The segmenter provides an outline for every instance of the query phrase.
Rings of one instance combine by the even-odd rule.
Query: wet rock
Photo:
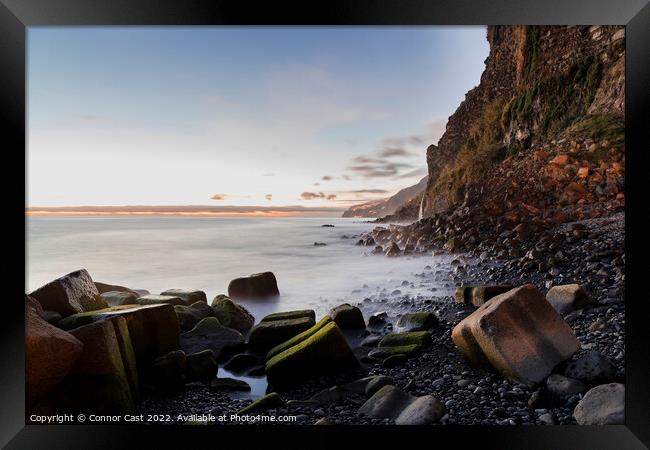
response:
[[[530,284],[512,290],[494,298],[459,323],[452,331],[452,339],[468,360],[477,365],[490,365],[499,371],[505,378],[512,378],[526,383],[543,381],[556,365],[569,357],[579,349],[579,343],[571,329],[534,286]]]
[[[394,386],[390,385],[386,385],[377,391],[362,405],[358,411],[359,414],[382,419],[389,419],[394,420],[397,425],[427,425],[437,422],[445,413],[444,407],[433,396],[427,395],[420,397],[415,397],[402,391]]]
[[[430,312],[418,312],[414,313],[407,313],[402,315],[397,322],[395,327],[398,332],[423,331],[436,327],[438,325],[439,321],[436,315]]]
[[[252,314],[244,307],[236,303],[226,295],[217,295],[213,300],[211,305],[214,312],[219,321],[222,325],[236,330],[243,334],[247,333],[253,326],[255,320]]]
[[[547,378],[546,383],[547,390],[555,400],[565,400],[576,394],[580,394],[586,391],[587,387],[580,381],[557,374],[553,374]]]
[[[577,379],[588,384],[596,384],[610,381],[616,376],[616,368],[610,359],[604,355],[596,351],[590,351],[576,360],[567,365],[565,372],[566,377]]]
[[[312,327],[305,331],[285,341],[269,350],[266,355],[267,360],[280,353],[286,350],[303,341],[313,335],[326,325],[332,321],[331,317],[326,315],[316,324]]]
[[[579,425],[600,425],[625,424],[625,385],[617,383],[611,383],[597,386],[588,391],[575,408],[573,415]]]
[[[391,356],[396,355],[402,355],[408,357],[413,357],[418,355],[422,352],[423,348],[420,344],[412,344],[410,345],[395,346],[387,347],[383,347],[371,350],[368,354],[369,357],[376,358],[383,360]]]
[[[102,294],[109,292],[120,292],[129,293],[140,297],[139,291],[128,288],[123,286],[107,284],[105,283],[95,281],[94,283],[99,293]],[[114,304],[109,306],[115,306]],[[148,290],[147,293],[148,295]]]
[[[563,315],[583,308],[592,302],[591,298],[583,287],[578,284],[571,284],[567,285],[563,285],[553,286],[546,295],[546,299],[559,313]]]
[[[203,319],[190,331],[180,334],[180,345],[186,354],[196,353],[210,348],[214,353],[215,356],[218,360],[224,352],[230,350],[235,350],[242,347],[244,342],[242,334],[236,330],[222,326],[216,317],[208,317]]]
[[[162,294],[159,295],[178,297],[182,299],[186,305],[191,305],[197,302],[202,302],[207,304],[207,297],[204,291],[199,290],[177,289],[170,289],[160,293]]]
[[[160,295],[149,294],[139,297],[135,300],[139,305],[169,304],[172,305],[185,305],[185,302],[181,298],[176,296]]]
[[[385,386],[394,384],[393,378],[387,376],[381,375],[375,377],[367,384],[364,392],[367,397],[371,397],[380,389]]]
[[[186,369],[185,374],[187,381],[207,381],[215,377],[218,372],[218,366],[216,358],[213,351],[210,349],[206,349],[206,350],[199,352],[186,355]]]
[[[228,296],[233,299],[237,300],[248,299],[261,299],[275,297],[279,295],[276,277],[272,272],[264,272],[251,275],[247,277],[242,277],[234,279],[229,283],[228,290]]]
[[[363,347],[376,347],[382,339],[382,335],[370,335],[365,338],[364,338],[360,344]]]
[[[429,425],[438,422],[446,412],[444,407],[436,398],[431,395],[426,395],[416,399],[401,412],[395,420],[396,425]]]
[[[315,312],[312,310],[292,310],[294,311],[279,312],[270,314],[261,319],[261,322],[267,322],[279,320],[287,320],[305,318],[309,318],[313,321],[315,321]]]
[[[40,303],[43,309],[58,312],[62,317],[66,317],[72,314],[96,310],[108,307],[107,303],[100,296],[96,286],[89,274],[84,268],[70,273],[47,284],[28,294]]]
[[[398,353],[400,354],[394,354],[384,359],[382,363],[382,367],[387,368],[392,368],[400,366],[407,362],[408,358],[405,354]]]
[[[363,316],[359,308],[346,303],[333,308],[329,313],[329,315],[332,319],[340,328],[345,330],[350,329],[364,329],[366,326]]]
[[[201,302],[197,302],[196,307],[193,305],[189,306],[183,305],[174,305],[174,309],[178,319],[181,331],[188,331],[195,327],[202,319],[215,315],[213,310],[205,303]],[[200,305],[204,305],[204,307],[198,306]]]
[[[401,254],[401,250],[397,244],[398,243],[392,242],[388,248],[385,253],[386,256],[391,257],[399,256]]]

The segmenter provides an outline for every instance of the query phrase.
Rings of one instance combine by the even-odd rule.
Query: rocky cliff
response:
[[[506,166],[515,159],[530,158],[540,149],[545,149],[544,163],[563,151],[573,152],[570,161],[577,164],[573,173],[567,173],[567,180],[581,184],[589,191],[590,176],[597,175],[599,161],[610,162],[614,159],[623,157],[624,69],[625,59],[624,28],[612,26],[586,26],[574,27],[552,26],[490,26],[487,30],[490,51],[479,85],[467,93],[465,99],[448,121],[446,131],[437,145],[427,148],[428,180],[423,206],[425,217],[463,205],[487,200],[487,179],[507,191],[505,184],[518,178],[517,173],[492,179],[500,166]],[[585,177],[576,177],[577,172],[585,167],[592,172]],[[499,201],[492,199],[503,209],[509,209],[503,196]],[[534,191],[549,194],[542,189],[543,181],[539,179]],[[555,197],[559,200],[562,190]],[[527,164],[519,164],[523,170]]]

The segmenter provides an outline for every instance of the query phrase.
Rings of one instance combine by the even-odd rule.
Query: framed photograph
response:
[[[208,442],[257,438],[269,442],[339,442],[339,433],[380,446],[389,435],[403,442],[451,440],[461,447],[548,449],[644,449],[650,444],[649,356],[643,309],[647,271],[644,178],[647,161],[650,11],[647,0],[519,2],[334,1],[321,4],[180,1],[134,2],[1,0],[2,112],[8,128],[4,154],[18,157],[6,169],[24,166],[24,191],[14,178],[7,185],[15,240],[23,233],[26,244],[3,267],[24,279],[22,306],[16,291],[4,303],[1,443],[8,448],[130,447],[138,437],[167,446],[188,443],[186,434],[202,435]]]

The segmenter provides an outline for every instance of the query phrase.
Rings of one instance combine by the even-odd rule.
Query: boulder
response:
[[[137,298],[136,300],[139,305],[165,304],[178,305],[186,305],[185,301],[180,298],[176,296],[160,295],[148,294]]]
[[[210,348],[199,352],[186,355],[186,365],[185,376],[187,381],[207,381],[212,379],[218,374],[218,366],[216,358],[213,351]]]
[[[165,389],[175,389],[183,386],[186,380],[185,375],[187,364],[185,351],[180,350],[176,350],[158,357],[152,362],[149,381],[158,388]]]
[[[131,292],[109,291],[100,294],[101,298],[105,301],[108,306],[115,306],[132,304],[137,304],[138,295]]]
[[[567,400],[571,396],[585,392],[587,388],[583,383],[577,380],[557,374],[552,374],[546,380],[546,387],[554,402]]]
[[[31,405],[43,397],[62,381],[70,371],[76,361],[81,355],[83,348],[83,343],[72,335],[53,326],[42,319],[37,312],[37,308],[31,308],[26,301],[25,314],[25,383],[27,404]]]
[[[199,290],[177,289],[170,289],[160,293],[160,295],[167,296],[178,297],[182,299],[186,305],[191,305],[197,302],[202,302],[207,304],[207,297],[204,291]]]
[[[78,411],[91,411],[95,413],[109,413],[120,414],[133,413],[135,408],[133,397],[124,365],[119,342],[115,330],[114,324],[125,318],[117,318],[113,320],[105,320],[85,325],[70,331],[71,334],[83,343],[83,352],[74,365],[66,381],[65,391],[67,399]]]
[[[223,391],[235,391],[244,392],[251,391],[251,386],[244,381],[231,378],[216,378],[211,380],[210,387],[212,390]]]
[[[547,292],[546,297],[547,301],[554,307],[556,311],[562,315],[564,315],[576,310],[583,308],[592,302],[591,298],[583,287],[578,284],[571,284],[567,285],[554,286]]]
[[[602,425],[625,424],[625,385],[617,383],[599,385],[589,390],[579,402],[574,410],[573,415],[579,425]]]
[[[362,314],[359,308],[346,303],[333,308],[329,313],[329,315],[336,324],[342,329],[365,329],[366,325]]]
[[[261,319],[261,322],[266,322],[278,320],[284,320],[304,318],[311,318],[311,320],[315,321],[315,310],[292,310],[294,311],[279,312],[270,314]]]
[[[243,415],[257,413],[285,406],[285,403],[282,399],[276,392],[272,392],[260,398],[241,410],[236,413],[238,415]]]
[[[383,360],[394,355],[403,355],[407,357],[412,357],[420,354],[423,349],[422,345],[416,344],[411,344],[409,345],[394,346],[388,347],[383,347],[371,350],[368,354],[368,356],[379,359]]]
[[[382,375],[378,375],[380,376],[376,376],[367,384],[364,392],[367,397],[370,397],[376,393],[377,391],[385,386],[394,384],[394,381],[392,377]]]
[[[174,309],[178,319],[181,331],[188,331],[195,327],[204,317],[215,316],[215,314],[211,307],[206,304],[208,303],[197,302],[191,306],[181,305],[174,305]]]
[[[41,316],[45,321],[53,325],[58,326],[59,321],[63,318],[62,317],[58,312],[52,311],[43,310],[43,312]]]
[[[479,286],[464,286],[456,288],[455,297],[456,303],[465,304],[471,304],[477,307],[480,306],[495,296],[506,292],[514,288],[513,286],[505,285],[483,285]]]
[[[395,420],[396,425],[429,425],[438,422],[445,414],[445,408],[436,398],[431,395],[426,395],[415,399],[411,404],[404,408],[397,418]]]
[[[180,335],[180,345],[186,354],[195,353],[208,349],[213,351],[218,361],[223,353],[230,350],[234,351],[242,347],[244,343],[243,335],[236,330],[222,326],[216,317],[208,317],[203,319],[191,330]]]
[[[377,334],[371,334],[363,339],[360,344],[363,347],[376,347],[382,339],[382,336]]]
[[[331,317],[326,315],[316,324],[307,330],[291,338],[272,348],[268,351],[266,356],[267,360],[278,354],[303,341],[314,334],[326,325],[332,321]]]
[[[254,317],[247,309],[231,300],[228,296],[222,295],[217,295],[212,302],[212,307],[216,316],[224,326],[235,329],[243,334],[244,334],[251,330],[255,321]]]
[[[491,366],[505,377],[528,383],[540,382],[548,376],[556,365],[570,357],[579,349],[580,345],[572,330],[547,301],[535,285],[529,284],[499,295],[484,304],[454,327],[452,334],[452,340],[468,360],[476,365]]]
[[[43,286],[34,291],[29,295],[40,303],[44,310],[48,310],[58,312],[63,318],[73,314],[88,311],[98,310],[108,306],[105,301],[101,298],[93,280],[85,269],[81,269],[70,273]]]
[[[379,347],[389,347],[406,345],[417,344],[423,347],[430,345],[432,341],[431,336],[427,331],[415,331],[417,332],[394,333],[384,336],[378,344]]]
[[[61,329],[68,330],[116,316],[120,316],[125,318],[135,354],[138,360],[151,360],[157,356],[179,349],[179,334],[180,330],[177,316],[172,305],[150,305],[146,306],[136,305],[123,305],[105,309],[72,315],[61,320],[58,324]]]
[[[275,275],[271,272],[264,272],[251,275],[247,277],[242,277],[234,279],[229,283],[228,290],[228,296],[236,300],[247,299],[260,299],[278,296],[279,292]]]
[[[604,355],[596,351],[590,351],[568,364],[565,370],[565,376],[572,378],[577,379],[585,383],[593,385],[611,381],[616,375],[616,368],[610,359]]]
[[[378,377],[374,376],[368,376],[343,385],[336,385],[318,392],[311,397],[308,402],[322,406],[326,406],[343,400],[352,395],[365,394],[366,389],[368,384]]]
[[[136,402],[139,398],[140,392],[140,384],[138,371],[136,361],[136,357],[126,319],[119,316],[114,316],[107,319],[112,323],[116,336],[127,380],[131,389],[132,396]]]
[[[399,354],[394,354],[389,356],[383,360],[382,365],[383,368],[392,368],[400,366],[407,362],[408,358],[405,354],[397,353]]]
[[[355,356],[338,327],[333,321],[323,326],[313,334],[293,346],[269,359],[266,364],[266,371],[268,382],[274,386],[284,386],[294,381],[304,379],[314,375],[326,374],[353,368],[358,368],[359,364]]]
[[[401,316],[395,325],[396,330],[400,332],[421,331],[428,330],[437,326],[439,321],[436,315],[430,312],[418,312],[414,313],[406,313]]]
[[[261,322],[252,329],[249,338],[249,345],[258,350],[266,351],[275,346],[278,345],[307,330],[314,325],[314,320],[310,317],[304,317],[296,319],[277,320]]]
[[[407,393],[392,385],[386,385],[374,393],[360,408],[357,413],[376,418],[386,418],[394,420],[400,415],[403,410],[415,400],[415,397]]]
[[[109,292],[120,292],[129,293],[140,297],[140,293],[136,290],[133,290],[123,286],[115,285],[108,284],[95,281],[95,285],[99,293],[102,294]]]
[[[399,247],[396,242],[391,242],[390,246],[388,248],[385,253],[385,256],[391,257],[395,257],[400,255],[401,251]]]

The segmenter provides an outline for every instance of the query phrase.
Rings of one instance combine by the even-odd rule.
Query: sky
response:
[[[478,84],[489,50],[484,27],[76,27],[72,28],[28,28],[28,206],[135,205],[210,205],[319,208],[342,207],[384,197],[418,182],[426,173],[425,149],[442,135],[447,120],[470,89]]]

